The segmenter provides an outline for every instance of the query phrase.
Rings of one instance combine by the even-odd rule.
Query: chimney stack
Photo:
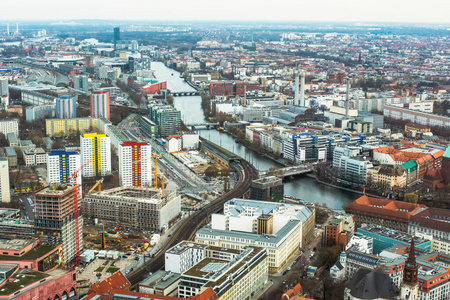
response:
[[[299,105],[299,75],[297,70],[296,69],[294,70],[295,76],[295,88],[294,90],[295,94],[294,101],[294,105],[297,106]]]
[[[349,78],[345,78],[346,86],[346,108],[345,115],[348,119],[349,115]]]
[[[302,70],[301,76],[301,80],[300,97],[300,106],[305,107],[304,91],[305,79],[305,74]]]
[[[11,36],[10,35],[9,22],[8,24],[7,22],[7,36]]]
[[[19,34],[19,29],[18,22],[16,22],[16,34]]]

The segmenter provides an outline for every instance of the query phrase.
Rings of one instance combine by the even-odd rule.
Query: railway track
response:
[[[183,221],[181,228],[172,234],[172,235],[166,244],[155,256],[138,268],[126,276],[133,288],[148,275],[149,271],[153,273],[160,269],[164,268],[165,256],[165,251],[172,247],[183,240],[189,240],[193,234],[208,217],[213,213],[217,213],[222,209],[225,202],[234,198],[241,197],[250,187],[253,179],[257,178],[258,174],[256,169],[251,164],[242,159],[240,165],[233,163],[230,165],[239,175],[239,180],[233,189],[223,195],[212,202],[204,206],[202,210],[196,212]]]

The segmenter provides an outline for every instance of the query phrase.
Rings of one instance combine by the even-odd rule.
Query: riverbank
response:
[[[375,197],[379,198],[381,196],[373,194],[369,193],[365,193],[364,191],[357,190],[344,187],[332,184],[332,183],[325,182],[319,179],[316,175],[312,174],[306,174],[307,177],[313,178],[318,182],[325,185],[343,190],[350,192],[356,193],[362,195],[367,195],[371,197]]]

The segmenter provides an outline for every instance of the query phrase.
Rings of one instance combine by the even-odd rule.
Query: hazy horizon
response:
[[[4,22],[21,21],[29,22],[38,21],[60,21],[67,22],[80,20],[117,21],[128,21],[150,22],[155,21],[178,22],[234,22],[266,22],[277,23],[328,22],[361,23],[368,25],[375,23],[442,24],[450,24],[448,13],[450,9],[450,1],[442,0],[430,0],[426,2],[415,0],[406,1],[400,0],[342,0],[338,2],[333,0],[321,0],[313,3],[304,1],[283,0],[275,1],[276,5],[254,0],[239,1],[233,0],[217,3],[213,1],[199,0],[194,1],[170,0],[158,3],[154,1],[136,0],[126,4],[103,0],[92,1],[84,0],[75,1],[41,0],[17,0],[4,3],[0,12],[0,17]]]

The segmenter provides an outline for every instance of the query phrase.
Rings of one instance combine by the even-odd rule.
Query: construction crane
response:
[[[105,228],[104,221],[101,223],[103,224],[102,237],[102,249],[106,249],[106,245],[105,232]]]
[[[104,180],[103,178],[99,180],[98,180],[94,186],[85,194],[88,195],[98,186],[98,193],[102,192],[101,191],[101,184]]]
[[[75,171],[74,171],[72,175],[68,180],[72,180],[73,185],[74,205],[74,214],[75,232],[76,254],[76,266],[80,266],[80,253],[79,232],[79,211],[78,190],[78,186],[77,181],[78,173],[87,165],[92,162],[92,159],[90,159]]]

